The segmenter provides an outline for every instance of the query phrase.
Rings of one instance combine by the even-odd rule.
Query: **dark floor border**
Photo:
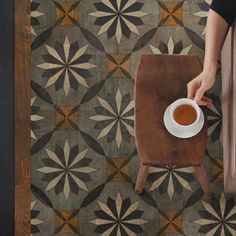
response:
[[[14,0],[2,0],[0,7],[0,118],[1,116],[0,125],[0,220],[0,236],[9,236],[14,235]]]
[[[0,7],[0,236],[30,236],[30,156],[30,0],[2,0]]]
[[[14,96],[15,126],[14,128],[15,132],[14,138],[15,158],[15,223],[15,236],[31,236],[31,231],[30,212],[31,194],[30,183],[31,177],[30,146],[31,142],[30,131],[30,51],[30,33],[31,29],[30,24],[30,8],[31,0],[15,0],[15,18],[14,27],[15,25],[14,34],[15,39],[14,42],[14,52],[15,56],[14,65],[14,81],[15,89]]]

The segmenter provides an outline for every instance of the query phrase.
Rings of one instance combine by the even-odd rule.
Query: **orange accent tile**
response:
[[[79,7],[77,7],[71,11],[69,12],[70,9],[73,4],[74,3],[70,3],[66,2],[67,3],[60,3],[65,11],[66,12],[61,11],[60,9],[56,8],[56,20],[60,19],[61,17],[65,16],[65,17],[61,23],[59,24],[63,26],[68,25],[73,25],[73,24],[70,19],[69,16],[70,16],[75,19],[78,20],[79,18]]]
[[[63,224],[66,223],[63,228],[60,232],[59,234],[69,233],[73,233],[74,234],[73,230],[70,228],[69,224],[73,225],[76,228],[78,228],[79,224],[79,216],[77,216],[68,221],[68,219],[72,213],[72,211],[60,211],[60,213],[64,216],[65,220],[61,219],[60,217],[56,215],[55,218],[55,228],[57,228]]]
[[[161,228],[167,225],[168,224],[169,224],[166,229],[165,232],[166,233],[172,233],[177,232],[177,231],[174,226],[173,223],[178,226],[178,227],[182,229],[183,225],[182,217],[181,215],[176,218],[173,220],[172,220],[175,215],[177,212],[178,211],[173,211],[167,210],[169,211],[165,211],[165,212],[168,217],[168,219],[165,218],[160,215],[160,228]]]
[[[172,17],[174,16],[181,21],[182,21],[182,7],[181,7],[173,13],[170,12],[172,12],[175,7],[179,2],[177,3],[165,3],[165,5],[169,11],[170,13],[169,13],[165,10],[160,7],[159,10],[160,8],[160,20],[164,19],[165,17],[169,16],[167,20],[164,25],[165,26],[170,26],[177,25],[177,24],[174,18]]]
[[[112,77],[126,77],[122,70],[119,68],[121,68],[126,71],[130,73],[130,59],[126,60],[123,64],[122,61],[126,55],[122,55],[118,54],[116,55],[112,55],[116,62],[117,63],[112,62],[114,61],[108,60],[108,65],[107,63],[108,69],[109,72],[115,69],[116,67],[116,70]]]
[[[58,124],[63,121],[64,121],[63,126],[62,124],[62,128],[69,129],[73,129],[73,127],[70,122],[70,121],[74,123],[78,126],[79,124],[79,117],[78,112],[72,113],[74,114],[69,115],[71,111],[74,108],[70,107],[61,107],[59,108],[63,111],[64,115],[63,115],[57,111],[56,112],[56,124]]]
[[[212,164],[212,176],[214,176],[219,173],[220,173],[220,174],[216,180],[217,181],[222,181],[224,180],[223,173],[223,159],[217,159],[217,161],[220,165],[222,168],[222,169],[217,166],[218,165]]]
[[[126,179],[122,176],[121,172],[125,173],[128,176],[130,176],[130,163],[121,168],[122,163],[128,158],[112,158],[116,166],[116,167],[113,166],[108,163],[107,168],[107,172],[109,176],[113,174],[117,171],[117,172],[114,177],[112,181],[117,182],[126,182]]]

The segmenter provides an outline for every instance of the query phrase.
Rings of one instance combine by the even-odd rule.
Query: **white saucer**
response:
[[[165,111],[163,119],[164,119],[164,124],[169,133],[170,133],[176,137],[181,138],[189,138],[194,136],[201,131],[202,128],[204,124],[204,115],[201,109],[200,110],[200,115],[199,120],[194,128],[192,128],[189,130],[185,130],[176,127],[171,119],[170,114],[170,104]]]

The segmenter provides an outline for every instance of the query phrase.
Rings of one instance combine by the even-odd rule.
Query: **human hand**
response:
[[[212,99],[208,98],[209,97],[204,96],[204,93],[212,87],[215,81],[215,74],[213,73],[214,74],[207,73],[203,71],[203,72],[196,77],[187,84],[187,86],[188,98],[192,99],[200,105],[211,106],[212,104]]]

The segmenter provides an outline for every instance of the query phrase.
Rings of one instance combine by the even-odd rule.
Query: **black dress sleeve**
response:
[[[236,16],[236,0],[213,0],[210,6],[210,8],[220,15],[228,24],[230,26],[233,22]]]

